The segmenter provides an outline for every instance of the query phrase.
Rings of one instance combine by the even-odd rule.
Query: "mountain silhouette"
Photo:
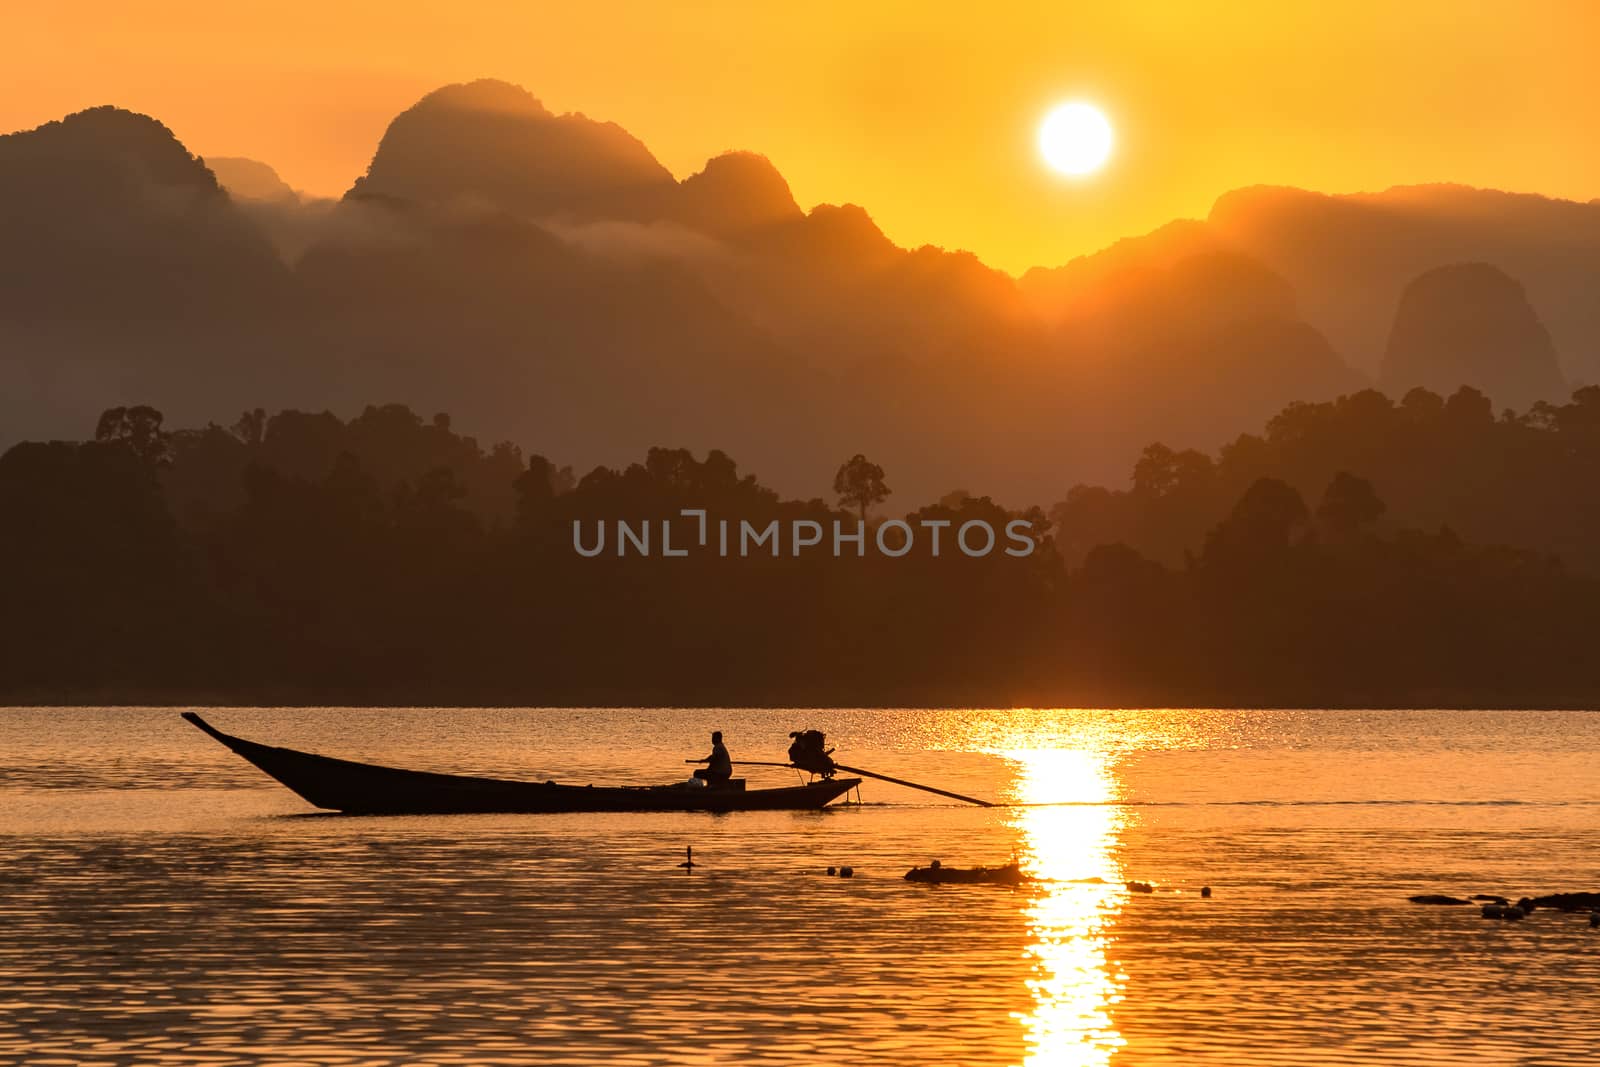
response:
[[[1213,449],[1293,401],[1330,401],[1375,377],[1403,289],[1422,272],[1454,262],[1490,262],[1521,283],[1573,381],[1592,352],[1570,342],[1598,312],[1582,302],[1595,206],[1461,190],[1423,189],[1353,198],[1253,189],[1223,197],[1209,219],[1181,221],[1065,265],[1013,279],[966,252],[896,246],[860,205],[800,206],[779,170],[755,152],[727,151],[680,181],[623,128],[578,114],[556,115],[523,88],[490,79],[439,88],[393,119],[365,172],[338,202],[286,197],[265,165],[224,158],[209,169],[155,119],[99,108],[0,141],[0,380],[6,436],[75,436],[105,407],[154,403],[176,424],[198,423],[231,406],[356,411],[373,402],[449,411],[487,440],[509,440],[577,467],[622,462],[656,444],[728,450],[780,491],[803,496],[824,492],[842,442],[884,466],[907,499],[933,499],[958,484],[981,484],[1009,503],[1046,499],[1074,481],[1120,479],[1149,440]],[[1491,380],[1471,358],[1429,348],[1430,381],[1477,376],[1499,404],[1524,403],[1560,386],[1514,327],[1519,355]]]
[[[702,170],[686,179],[679,185],[672,211],[674,217],[691,228],[734,241],[764,228],[797,221],[804,216],[783,176],[765,157],[752,152],[731,151],[710,159]]]
[[[103,409],[161,396],[174,412],[197,415],[210,404],[239,402],[263,390],[287,400],[296,394],[274,384],[279,376],[299,377],[296,349],[281,341],[284,326],[296,319],[289,272],[267,239],[220,188],[211,171],[185,148],[167,127],[152,118],[111,107],[96,107],[29,131],[0,136],[0,394],[7,398],[0,420],[7,438],[78,434]]]
[[[1232,191],[1220,197],[1205,220],[1179,220],[1055,268],[1033,268],[1020,281],[1040,314],[1060,319],[1095,301],[1108,285],[1115,287],[1187,259],[1221,251],[1250,257],[1279,275],[1293,290],[1298,315],[1318,330],[1349,365],[1378,379],[1401,296],[1413,279],[1435,268],[1466,262],[1490,263],[1523,285],[1528,303],[1548,330],[1562,373],[1553,377],[1534,363],[1504,378],[1498,403],[1526,405],[1531,399],[1564,400],[1562,378],[1579,384],[1600,377],[1600,348],[1591,340],[1600,329],[1600,306],[1592,298],[1592,279],[1600,274],[1600,205],[1452,185],[1398,186],[1382,192],[1336,196],[1292,188],[1261,186]],[[1478,371],[1466,362],[1447,388],[1448,371],[1434,381],[1446,392],[1471,381]]]
[[[1549,329],[1565,377],[1580,382],[1600,379],[1600,348],[1592,341],[1600,330],[1600,304],[1593,299],[1593,279],[1600,275],[1600,205],[1452,185],[1399,186],[1380,193],[1331,196],[1299,190],[1263,187],[1235,191],[1219,198],[1207,221],[1218,238],[1265,261],[1294,284],[1304,313],[1355,366],[1377,372],[1402,290],[1424,271],[1464,262],[1490,263],[1521,283],[1532,307]],[[1520,395],[1548,387],[1551,380],[1532,367]]]
[[[1473,386],[1499,402],[1525,410],[1535,402],[1563,395],[1566,391],[1550,336],[1527,300],[1522,285],[1497,268],[1482,262],[1438,267],[1415,278],[1404,290],[1385,352],[1381,380],[1384,390],[1398,396],[1418,386],[1438,392],[1464,385]]]
[[[91,320],[117,314],[144,318],[177,304],[198,305],[197,310],[237,309],[283,270],[268,244],[233,208],[211,172],[155,119],[110,107],[98,107],[30,131],[0,136],[0,247],[4,247],[0,303],[12,321],[68,316]]]
[[[229,195],[237,200],[278,202],[299,200],[298,195],[277,173],[270,165],[252,159],[237,157],[207,157],[204,162],[214,175],[218,183]]]
[[[453,206],[483,206],[536,217],[633,218],[648,214],[656,198],[675,186],[674,179],[641,142],[615,124],[594,121],[581,114],[555,115],[524,89],[504,82],[488,79],[436,89],[394,120],[383,136],[366,174],[357,180],[346,198],[380,197]]]
[[[1035,266],[1018,279],[1021,287],[1040,316],[1057,319],[1093,310],[1096,303],[1113,295],[1116,288],[1172,266],[1181,259],[1227,249],[1227,245],[1200,220],[1176,219],[1149,233],[1124,238],[1109,246],[1055,267]]]

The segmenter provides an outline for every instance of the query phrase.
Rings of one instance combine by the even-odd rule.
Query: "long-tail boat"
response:
[[[416,771],[333,758],[249,741],[218,730],[194,712],[185,712],[182,717],[317,808],[361,815],[610,812],[721,812],[819,809],[860,785],[859,778],[833,778],[782,788],[745,789],[743,779],[720,786],[683,783],[657,786],[595,786],[507,780]]]

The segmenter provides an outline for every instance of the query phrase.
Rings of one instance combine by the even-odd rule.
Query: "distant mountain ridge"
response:
[[[155,118],[101,106],[26,132],[0,136],[0,432],[8,444],[27,436],[68,436],[93,419],[92,408],[124,405],[152,396],[176,411],[196,411],[206,402],[234,403],[249,395],[297,395],[274,385],[304,354],[285,335],[293,276],[262,231],[239,211],[204,164]]]
[[[1528,302],[1523,286],[1498,268],[1486,263],[1460,263],[1435,268],[1416,277],[1403,293],[1385,351],[1379,382],[1398,396],[1415,387],[1447,391],[1465,379],[1501,401],[1522,410],[1567,390],[1549,334]]]
[[[356,180],[345,199],[376,197],[446,204],[480,199],[498,208],[533,216],[568,215],[581,218],[631,217],[658,192],[675,185],[674,179],[641,142],[613,123],[596,122],[581,114],[555,115],[523,88],[487,79],[436,89],[393,120],[380,141],[367,173]]]
[[[1021,281],[1039,307],[1067,301],[1084,280],[1136,265],[1161,265],[1187,255],[1226,249],[1256,258],[1293,285],[1300,311],[1351,364],[1377,377],[1403,292],[1427,271],[1462,263],[1487,263],[1524,287],[1529,305],[1551,337],[1563,377],[1575,384],[1600,380],[1600,301],[1595,298],[1596,279],[1600,279],[1600,200],[1585,203],[1449,184],[1395,186],[1382,192],[1331,195],[1284,187],[1260,186],[1234,190],[1219,197],[1205,221],[1179,221],[1058,267],[1030,269]],[[1504,370],[1516,383],[1508,395],[1499,371],[1488,380],[1456,382],[1485,388],[1499,403],[1525,406],[1528,396],[1550,399],[1551,378],[1536,358],[1521,376],[1513,359]]]
[[[207,157],[204,162],[222,188],[232,197],[243,200],[277,202],[299,200],[299,196],[269,165],[252,159],[236,157]]]
[[[374,400],[450,412],[488,438],[508,438],[582,468],[661,444],[726,449],[785,493],[820,493],[843,454],[865,451],[889,470],[905,499],[932,498],[960,484],[980,484],[1016,503],[1051,498],[1074,481],[1122,478],[1136,450],[1158,435],[1176,446],[1214,447],[1295,400],[1328,400],[1374,379],[1404,290],[1419,274],[1463,260],[1488,263],[1526,291],[1529,314],[1512,332],[1526,340],[1548,327],[1556,376],[1534,356],[1488,349],[1465,361],[1427,344],[1428,382],[1491,372],[1496,402],[1525,404],[1582,377],[1599,354],[1575,345],[1595,312],[1589,292],[1594,206],[1461,189],[1340,198],[1289,190],[1242,190],[1223,197],[1206,221],[1180,221],[1062,266],[1013,279],[968,253],[895,246],[857,205],[800,206],[773,164],[754,152],[725,152],[679,182],[625,129],[578,114],[555,115],[519,86],[489,80],[440,88],[394,119],[367,169],[338,203],[251,195],[274,189],[253,166],[218,160],[222,183],[158,121],[105,107],[0,139],[0,278],[24,281],[0,317],[0,389],[27,400],[0,410],[0,433],[73,437],[104,407],[148,401],[181,423],[232,405],[354,410]],[[1436,324],[1471,296],[1446,287],[1427,307]]]

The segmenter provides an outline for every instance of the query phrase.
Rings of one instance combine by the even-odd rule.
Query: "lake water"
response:
[[[324,818],[166,709],[0,709],[0,1064],[970,1064],[974,1065],[1593,1064],[1600,1061],[1600,937],[1583,916],[1540,911],[1521,923],[1484,921],[1476,908],[1411,906],[1413,892],[1528,894],[1600,888],[1600,715],[1580,712],[475,710],[207,710],[219,728],[268,743],[408,767],[597,784],[674,780],[720,727],[736,759],[782,760],[789,729],[824,728],[844,762],[1009,803],[986,810],[868,780],[859,806],[807,813]],[[911,865],[999,863],[1016,855],[1041,881],[1021,888],[916,886],[901,877]],[[751,787],[794,782],[792,770],[747,768]],[[824,875],[840,863],[855,866],[853,880]],[[1155,883],[1155,894],[1129,892],[1128,880]],[[677,869],[689,844],[700,868]]]

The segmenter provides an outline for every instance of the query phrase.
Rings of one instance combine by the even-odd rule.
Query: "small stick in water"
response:
[[[697,866],[693,860],[692,855],[692,846],[686,846],[686,861],[677,865],[687,871]]]

